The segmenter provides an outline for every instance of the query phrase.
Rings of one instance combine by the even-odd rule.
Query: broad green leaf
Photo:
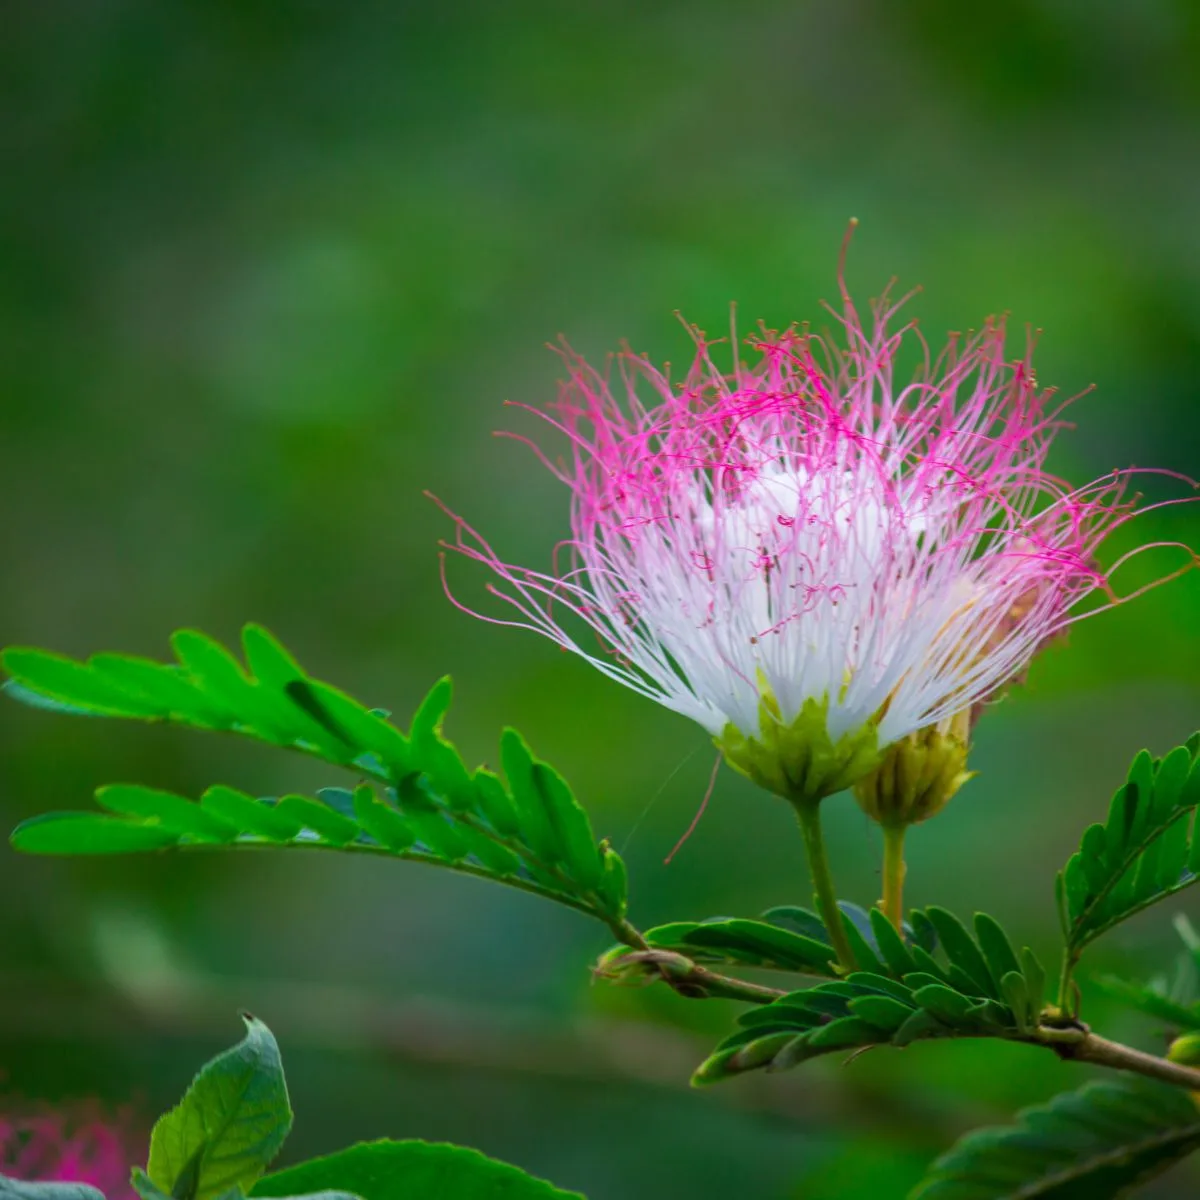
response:
[[[33,1182],[22,1181],[0,1174],[0,1200],[105,1200],[103,1193],[96,1188],[86,1184],[65,1181]]]
[[[971,1131],[932,1165],[925,1179],[910,1195],[913,1200],[1109,1200],[1150,1179],[1200,1147],[1200,1109],[1184,1090],[1138,1080],[1119,1084],[1092,1082],[1018,1114],[1015,1125]]]
[[[565,1192],[514,1167],[489,1158],[474,1150],[447,1144],[412,1141],[379,1141],[366,1143],[268,1175],[257,1182],[250,1193],[252,1197],[292,1197],[328,1189],[346,1190],[366,1200],[583,1200],[578,1193]]]
[[[233,1188],[247,1189],[260,1177],[285,1140],[293,1121],[278,1048],[267,1026],[255,1018],[244,1015],[248,1033],[241,1043],[210,1061],[199,1072],[181,1102],[157,1122],[152,1133],[147,1175],[152,1183],[178,1200],[212,1200]]]

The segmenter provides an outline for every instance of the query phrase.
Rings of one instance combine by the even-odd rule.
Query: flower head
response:
[[[122,1113],[114,1117],[101,1112],[97,1106],[87,1104],[63,1110],[44,1109],[16,1115],[0,1113],[0,1174],[25,1181],[69,1181],[89,1184],[99,1189],[110,1200],[137,1200],[130,1181],[131,1164],[145,1160],[145,1147],[137,1145],[127,1117]]]
[[[486,618],[534,629],[639,692],[705,726],[734,766],[782,795],[815,797],[846,787],[878,765],[880,748],[984,703],[1025,670],[1038,648],[1076,618],[1071,609],[1091,592],[1116,600],[1096,555],[1102,539],[1133,513],[1122,471],[1076,489],[1047,472],[1043,463],[1061,416],[1035,382],[1030,346],[1010,358],[1003,319],[966,336],[954,335],[935,361],[912,324],[894,327],[898,305],[883,297],[864,322],[843,286],[839,338],[795,327],[749,338],[750,360],[718,366],[713,344],[695,330],[696,353],[684,378],[674,381],[644,358],[624,350],[603,375],[563,346],[567,378],[546,417],[568,439],[566,461],[542,460],[571,492],[571,536],[559,549],[564,569],[547,574],[504,563],[482,536],[458,517],[454,549],[489,566],[501,583],[488,589],[511,605],[511,616]],[[920,345],[924,363],[911,383],[897,384],[893,366],[909,337]]]

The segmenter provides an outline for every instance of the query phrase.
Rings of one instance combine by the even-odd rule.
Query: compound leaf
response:
[[[1194,883],[1200,876],[1200,830],[1195,829],[1194,811],[1200,804],[1200,765],[1196,739],[1156,760],[1143,750],[1132,761],[1125,784],[1114,795],[1105,825],[1091,825],[1059,876],[1057,888],[1068,952],[1073,958],[1100,935],[1136,913]]]
[[[652,930],[648,936],[654,946],[671,949],[697,961],[716,961],[825,974],[831,978],[802,991],[789,993],[739,1016],[738,1027],[694,1073],[694,1084],[711,1084],[754,1069],[782,1070],[835,1049],[853,1049],[888,1044],[901,1048],[916,1040],[962,1036],[990,1036],[1036,1042],[1045,980],[1044,970],[1027,948],[1018,957],[997,921],[981,913],[974,920],[979,941],[947,910],[929,909],[912,917],[936,932],[948,961],[945,970],[928,950],[901,937],[878,909],[854,923],[872,931],[871,953],[879,967],[838,977],[830,945],[764,923],[726,919],[702,924],[680,923]],[[816,962],[811,947],[820,947],[823,957]]]
[[[28,852],[64,854],[124,853],[173,847],[295,845],[385,853],[450,866],[541,893],[611,923],[624,917],[627,885],[623,862],[606,843],[597,844],[587,815],[560,774],[534,757],[520,735],[506,730],[501,747],[507,783],[483,768],[471,772],[442,730],[453,692],[448,678],[438,681],[418,707],[409,735],[339,690],[307,676],[295,658],[264,627],[248,624],[243,631],[244,666],[216,640],[187,629],[174,634],[175,665],[105,653],[81,663],[36,649],[6,650],[2,662],[13,677],[5,687],[19,700],[91,715],[170,721],[208,730],[226,730],[295,749],[350,769],[383,788],[383,798],[371,790],[322,789],[316,798],[297,795],[262,801],[222,785],[208,789],[199,803],[156,789],[124,783],[99,789],[96,800],[112,814],[55,813],[24,822],[13,835],[13,845]]]
[[[1200,1146],[1200,1109],[1184,1090],[1140,1080],[1121,1084],[1092,1082],[1018,1114],[1013,1126],[974,1130],[933,1163],[925,1178],[910,1195],[910,1200],[1003,1200],[1017,1197],[1044,1200],[1102,1200],[1127,1194],[1128,1190],[1157,1175]]]

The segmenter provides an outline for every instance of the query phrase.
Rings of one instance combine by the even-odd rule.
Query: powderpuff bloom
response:
[[[883,297],[862,320],[843,284],[836,338],[799,327],[749,338],[748,362],[735,350],[724,368],[699,330],[692,365],[680,381],[627,350],[599,373],[563,344],[567,380],[544,418],[566,438],[566,458],[538,457],[570,491],[571,537],[558,547],[552,574],[508,564],[459,516],[453,549],[489,567],[498,579],[488,590],[509,607],[484,619],[533,629],[634,690],[704,725],[734,768],[796,803],[807,803],[852,785],[879,767],[883,749],[924,729],[966,732],[969,715],[1025,671],[1036,651],[1075,619],[1074,607],[1092,592],[1116,603],[1107,572],[1095,560],[1101,541],[1134,513],[1122,470],[1077,489],[1047,472],[1044,461],[1062,413],[1036,384],[1029,346],[1010,359],[1002,319],[958,337],[934,360],[912,322],[896,329],[897,304]],[[897,384],[893,373],[901,345],[916,342],[923,364],[910,384]]]
[[[102,1114],[97,1107],[88,1105],[65,1111],[47,1109],[25,1115],[0,1114],[0,1174],[26,1182],[65,1181],[84,1183],[98,1188],[108,1200],[137,1200],[130,1183],[131,1164],[145,1161],[146,1149],[130,1131],[129,1122],[122,1116],[114,1118]]]

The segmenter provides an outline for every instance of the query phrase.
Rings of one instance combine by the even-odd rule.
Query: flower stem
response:
[[[903,850],[907,825],[884,825],[883,830],[884,848],[881,909],[897,930],[901,931],[903,916],[903,890],[906,874],[906,867]]]
[[[821,827],[819,801],[795,801],[794,804],[803,836],[818,909],[839,962],[843,969],[850,972],[858,968],[844,929]]]

